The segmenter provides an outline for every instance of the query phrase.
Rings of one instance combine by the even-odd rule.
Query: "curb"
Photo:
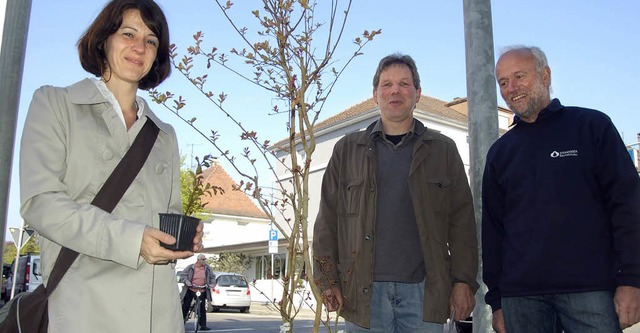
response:
[[[273,316],[280,317],[280,311],[272,303],[264,302],[251,302],[250,312],[251,314],[258,315]],[[305,305],[298,313],[295,318],[314,319],[315,317],[315,313],[312,309]]]

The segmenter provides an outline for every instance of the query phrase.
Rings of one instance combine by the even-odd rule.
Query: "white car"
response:
[[[15,287],[16,289],[15,294],[26,291],[34,291],[43,281],[41,274],[40,257],[41,256],[29,254],[27,255],[23,255],[19,257],[17,273],[17,278],[15,282]],[[13,265],[15,263],[15,259],[10,271],[10,275],[13,275],[15,267]],[[12,277],[13,280],[16,277]],[[9,291],[11,287],[9,286]]]
[[[208,306],[208,311],[211,312],[218,311],[221,309],[237,309],[242,313],[248,312],[251,304],[251,300],[250,289],[246,278],[242,275],[234,273],[222,272],[215,272],[216,278],[216,285],[212,290],[212,301]]]

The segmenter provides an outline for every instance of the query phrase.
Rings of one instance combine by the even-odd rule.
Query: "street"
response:
[[[279,333],[282,323],[280,317],[276,314],[268,314],[262,311],[256,311],[256,313],[251,313],[243,314],[236,311],[222,311],[214,313],[208,313],[207,316],[208,327],[212,329],[208,332],[216,333],[233,332]],[[312,333],[313,319],[310,315],[299,315],[294,322],[294,333]],[[624,330],[624,333],[640,333],[640,324],[637,324],[632,327]],[[194,320],[192,318],[185,326],[186,333],[194,332]],[[338,326],[338,330],[344,330],[343,320],[341,319]],[[327,332],[327,330],[322,326],[318,332]]]
[[[280,318],[277,314],[267,314],[260,312],[243,314],[236,311],[224,311],[207,314],[207,326],[212,329],[206,332],[218,333],[225,332],[248,332],[271,333],[279,333],[282,322]],[[293,326],[295,333],[308,333],[312,332],[313,318],[307,315],[297,316]],[[185,329],[187,333],[194,332],[194,320],[192,319],[185,324]],[[337,329],[344,330],[344,325],[341,319]],[[319,332],[328,332],[325,328],[321,327]]]

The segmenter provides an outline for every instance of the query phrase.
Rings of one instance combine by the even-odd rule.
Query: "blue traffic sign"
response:
[[[269,230],[269,241],[277,241],[278,239],[278,230]]]

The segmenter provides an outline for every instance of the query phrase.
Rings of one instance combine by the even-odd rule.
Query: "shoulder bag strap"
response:
[[[93,199],[91,203],[95,206],[102,209],[107,212],[111,212],[115,207],[141,169],[150,153],[159,132],[157,125],[149,118],[135,139],[132,145]],[[77,257],[79,253],[66,247],[62,247],[48,280],[46,288],[47,290],[47,295],[51,294],[61,279]]]

